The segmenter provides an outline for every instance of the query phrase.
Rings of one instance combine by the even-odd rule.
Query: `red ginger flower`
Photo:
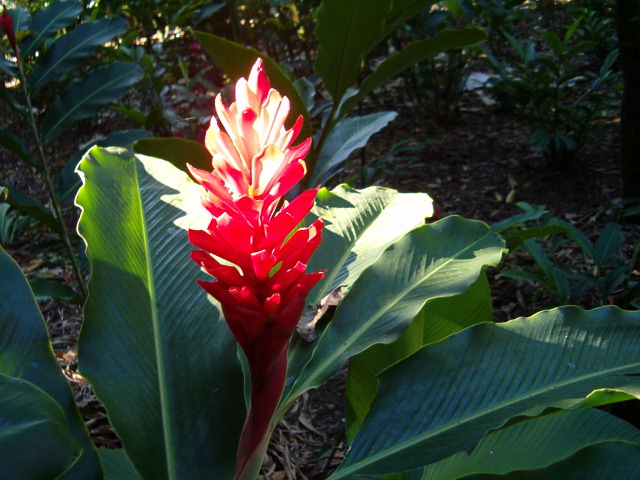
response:
[[[214,117],[206,135],[206,145],[212,156],[213,171],[209,172],[189,167],[194,177],[207,191],[201,203],[213,215],[207,230],[189,230],[189,240],[200,249],[192,252],[192,258],[218,281],[213,282],[197,281],[203,288],[221,303],[227,324],[247,357],[251,374],[251,406],[239,445],[236,478],[254,478],[260,465],[272,426],[271,421],[284,387],[288,346],[292,334],[303,311],[307,294],[324,275],[324,271],[305,273],[307,263],[321,240],[322,219],[292,233],[313,207],[317,189],[305,191],[289,203],[281,198],[307,173],[303,158],[311,146],[311,138],[291,147],[302,126],[301,116],[289,131],[283,126],[290,109],[289,100],[270,87],[262,62],[258,58],[247,81],[243,78],[236,83],[235,103],[226,108],[218,94],[215,106],[224,132]],[[222,264],[218,259],[223,259],[235,265]]]
[[[19,62],[20,62],[20,57],[19,50],[17,45],[17,41],[13,25],[13,19],[7,10],[5,6],[3,6],[3,12],[0,16],[0,26],[6,33],[9,41]]]

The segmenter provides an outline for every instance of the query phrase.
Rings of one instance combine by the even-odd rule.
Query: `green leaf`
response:
[[[30,286],[33,292],[36,301],[40,301],[47,300],[51,298],[56,298],[74,301],[76,303],[82,303],[82,297],[68,285],[59,281],[49,279],[35,278],[30,281]]]
[[[425,224],[425,220],[433,215],[433,203],[430,197],[423,193],[400,193],[396,190],[379,187],[370,187],[360,190],[354,189],[346,185],[341,185],[330,191],[324,188],[319,191],[310,216],[322,218],[325,223],[322,242],[308,264],[308,271],[323,269],[327,271],[322,281],[310,292],[309,299],[310,303],[316,303],[341,284],[350,288],[364,270],[370,266],[386,248],[397,241],[410,231]]]
[[[609,223],[605,228],[597,240],[595,246],[595,257],[596,265],[601,268],[611,262],[615,256],[621,243],[621,229],[619,224],[613,223]]]
[[[208,171],[212,171],[212,155],[203,144],[195,141],[176,137],[168,137],[164,138],[147,138],[137,141],[133,147],[135,152],[137,153],[160,158],[169,162],[184,172],[188,172],[186,165],[188,163],[193,166],[202,170]]]
[[[0,183],[0,187],[5,188],[8,192],[6,203],[38,220],[50,228],[55,232],[59,234],[61,233],[61,227],[51,211],[44,206],[41,202],[25,194],[16,188],[9,185]]]
[[[331,178],[342,170],[347,159],[352,152],[365,146],[371,136],[386,126],[397,116],[397,112],[380,112],[360,117],[351,117],[341,120],[329,133],[311,173],[311,179],[308,185],[323,185]]]
[[[28,382],[0,374],[0,437],[0,463],[2,467],[2,478],[14,480],[25,480],[57,478],[72,467],[83,451],[70,433],[65,423],[65,417],[57,402],[44,392]]]
[[[141,480],[140,475],[136,472],[131,463],[128,459],[123,449],[102,449],[99,451],[104,470],[105,480]]]
[[[195,36],[209,56],[219,65],[233,82],[242,77],[247,78],[255,61],[259,58],[263,60],[265,70],[270,80],[272,87],[279,91],[282,95],[288,97],[291,103],[291,110],[288,117],[287,127],[293,125],[297,117],[303,115],[303,124],[299,138],[304,139],[312,136],[310,117],[303,100],[294,84],[276,62],[264,54],[252,48],[243,46],[217,36],[203,32],[195,31]],[[309,167],[309,156],[306,161]]]
[[[29,164],[38,170],[42,169],[40,163],[33,156],[23,141],[6,130],[1,128],[0,129],[0,145],[4,147]]]
[[[389,35],[398,28],[404,25],[409,20],[418,14],[428,9],[438,1],[435,0],[393,0],[391,10],[387,16],[385,26],[385,36]]]
[[[538,205],[534,206],[531,205],[526,202],[518,202],[516,205],[524,211],[524,213],[512,216],[501,222],[491,225],[492,230],[499,232],[520,226],[526,222],[539,219],[548,212],[545,206]]]
[[[591,480],[614,479],[634,479],[640,477],[640,445],[623,442],[609,442],[590,446],[578,452],[569,458],[543,469],[530,471],[515,472],[505,476],[488,475],[479,477],[473,480]]]
[[[31,21],[30,15],[28,11],[24,8],[17,8],[13,9],[9,9],[8,12],[12,17],[14,30],[17,35],[19,32],[27,30]]]
[[[318,21],[315,34],[318,39],[318,47],[314,70],[322,77],[325,87],[338,105],[346,90],[358,81],[364,59],[371,49],[382,40],[387,34],[385,30],[385,20],[391,11],[393,2],[389,0],[377,1],[374,9],[369,0],[323,0],[318,15]]]
[[[477,446],[471,454],[461,452],[440,462],[430,465],[424,469],[422,478],[426,480],[453,480],[473,474],[504,474],[520,470],[537,470],[566,459],[580,450],[589,446],[614,441],[623,441],[633,443],[640,443],[640,431],[623,420],[596,409],[586,409],[548,416],[517,424],[489,433]],[[536,477],[547,479],[547,475]]]
[[[21,56],[26,57],[34,53],[42,47],[47,40],[54,38],[58,31],[73,22],[82,10],[82,3],[75,1],[57,1],[51,3],[49,6],[42,9],[34,15],[28,27],[30,31],[34,32],[23,40],[20,45]]]
[[[327,295],[340,286],[350,288],[364,270],[372,264],[388,246],[400,239],[406,233],[426,223],[425,219],[433,214],[433,203],[429,196],[421,193],[415,194],[400,193],[394,190],[380,187],[370,187],[359,191],[344,184],[329,192],[326,188],[319,190],[311,217],[321,217],[325,223],[322,242],[308,264],[308,271],[327,270],[324,278],[309,294],[307,303],[318,304]],[[288,373],[289,388],[311,356],[315,343],[310,343],[295,335],[290,350]]]
[[[377,376],[390,366],[408,357],[427,344],[434,343],[475,324],[492,321],[492,306],[490,286],[483,271],[474,283],[464,292],[450,297],[436,298],[426,304],[406,331],[392,344],[377,344],[350,359],[346,388],[347,405],[346,412],[346,421],[347,437],[351,442],[361,425],[377,392],[378,384]]]
[[[54,356],[44,321],[36,304],[28,284],[19,267],[4,250],[0,248],[0,333],[0,374],[18,378],[31,383],[50,395],[61,408],[67,428],[84,451],[81,458],[65,478],[76,480],[96,480],[101,478],[101,470],[97,454],[77,410],[72,392]]]
[[[504,246],[499,236],[491,231],[486,224],[457,217],[449,217],[435,223],[414,229],[388,248],[359,278],[337,309],[332,320],[318,341],[311,358],[301,372],[288,395],[287,400],[294,398],[308,389],[317,386],[338,370],[345,361],[376,343],[390,343],[396,340],[410,324],[426,302],[438,297],[446,297],[464,292],[477,278],[483,266],[496,263],[500,260]]]
[[[460,30],[447,29],[440,31],[434,37],[416,41],[394,54],[383,60],[373,73],[363,80],[357,93],[346,100],[342,106],[340,117],[344,116],[370,93],[386,81],[417,63],[433,57],[444,51],[455,49],[459,49],[486,39],[487,35],[485,31],[477,27],[468,27]]]
[[[62,170],[58,178],[57,195],[61,202],[75,195],[81,184],[81,180],[76,170],[76,168],[84,153],[89,149],[87,144],[83,150],[72,156]],[[143,138],[153,136],[151,132],[140,129],[131,129],[112,132],[104,137],[91,142],[90,146],[111,147],[120,147],[133,151],[133,144],[137,141]]]
[[[117,18],[102,18],[92,22],[86,22],[77,26],[68,33],[57,39],[47,51],[41,61],[36,64],[29,77],[32,90],[36,90],[52,81],[61,79],[67,73],[74,68],[88,55],[95,52],[101,45],[109,41],[114,37],[126,31],[127,27],[127,21]]]
[[[81,119],[96,115],[105,105],[120,98],[128,88],[137,82],[143,75],[142,69],[135,64],[123,62],[116,62],[110,65],[96,69],[80,80],[72,83],[53,104],[44,119],[43,138],[49,140],[57,137],[64,133]]]
[[[627,312],[612,306],[586,311],[574,307],[563,307],[501,324],[485,323],[467,329],[436,344],[428,345],[409,358],[393,366],[381,375],[378,394],[342,465],[331,479],[344,478],[354,474],[382,474],[409,470],[444,459],[460,451],[473,449],[488,431],[503,426],[508,419],[522,415],[537,416],[548,408],[572,409],[592,405],[584,400],[595,390],[603,388],[640,393],[640,360],[637,347],[640,341],[640,312]]]
[[[519,231],[511,232],[503,235],[508,249],[511,252],[518,248],[528,239],[533,238],[538,238],[573,231],[573,228],[559,225],[549,225],[545,226],[527,228]]]
[[[135,157],[125,150],[93,147],[78,166],[85,181],[75,200],[83,210],[78,228],[87,245],[87,253],[92,269],[84,320],[79,341],[79,369],[94,387],[97,397],[106,405],[110,420],[123,443],[127,456],[142,477],[156,480],[206,478],[213,472],[220,478],[231,478],[234,471],[235,450],[245,413],[241,370],[236,357],[236,345],[218,309],[194,281],[205,276],[189,257],[192,247],[187,238],[187,228],[203,228],[208,221],[200,202],[200,187],[168,162],[144,156]]]

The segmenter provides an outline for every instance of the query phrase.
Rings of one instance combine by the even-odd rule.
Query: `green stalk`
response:
[[[60,236],[68,252],[71,262],[73,271],[78,283],[83,299],[86,299],[88,295],[88,290],[75,255],[63,217],[61,207],[54,187],[46,157],[42,140],[39,132],[34,114],[26,78],[21,60],[18,57],[18,63],[20,78],[27,104],[29,122],[33,131],[37,146],[39,158],[41,163],[45,181],[52,203],[57,221],[60,225]]]

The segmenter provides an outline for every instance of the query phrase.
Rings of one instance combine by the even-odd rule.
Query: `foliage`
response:
[[[580,67],[580,58],[595,44],[591,41],[581,41],[574,45],[572,41],[582,22],[580,17],[566,31],[561,39],[553,30],[545,33],[547,53],[541,54],[536,51],[537,45],[533,40],[519,40],[509,34],[505,34],[518,58],[514,63],[488,54],[488,58],[498,75],[491,88],[492,93],[505,105],[512,105],[529,118],[535,130],[529,141],[536,149],[543,152],[548,163],[559,166],[568,161],[572,161],[587,136],[597,130],[607,113],[618,106],[619,74],[613,71],[613,66],[618,54],[616,50],[610,52],[595,74]]]
[[[469,72],[469,63],[473,55],[469,48],[448,50],[421,62],[417,63],[403,73],[403,77],[408,87],[406,91],[412,102],[417,104],[427,113],[426,117],[432,121],[448,123],[454,120],[457,115],[458,104],[462,95]],[[424,11],[406,23],[403,27],[393,38],[395,48],[399,51],[414,42],[426,37],[432,37],[444,29],[459,28],[470,23],[472,15],[470,11],[462,8],[462,4],[454,3],[458,8],[435,8]]]
[[[395,112],[381,112],[359,117],[347,116],[358,103],[385,81],[420,61],[436,56],[440,52],[465,46],[483,39],[485,34],[478,28],[470,27],[459,30],[443,30],[433,37],[420,39],[407,48],[386,58],[373,73],[360,81],[362,62],[372,50],[398,27],[433,3],[429,0],[408,4],[386,1],[372,19],[366,2],[341,2],[325,0],[320,7],[317,26],[318,52],[314,66],[332,100],[310,107],[313,91],[305,103],[306,91],[315,89],[313,79],[303,79],[293,82],[276,62],[254,49],[245,47],[217,36],[196,31],[196,36],[207,52],[225,71],[233,81],[245,73],[258,57],[262,58],[267,72],[275,87],[290,98],[294,114],[304,116],[303,135],[308,135],[311,115],[322,116],[322,126],[315,136],[313,148],[307,159],[309,173],[305,180],[308,185],[323,184],[343,168],[348,156],[354,151],[364,146],[371,136],[389,123],[395,116]],[[367,15],[360,14],[367,9]]]
[[[525,248],[539,264],[534,269],[502,274],[543,282],[564,301],[573,301],[590,288],[601,305],[624,288],[626,305],[637,307],[639,286],[631,277],[640,246],[636,244],[630,264],[620,252],[622,231],[617,223],[607,226],[594,243],[571,224],[547,217],[545,208],[522,204],[523,213],[492,226],[455,216],[424,224],[433,214],[432,200],[424,193],[407,194],[378,187],[356,189],[342,185],[318,190],[314,209],[297,227],[301,233],[320,218],[325,236],[306,268],[325,271],[323,280],[310,290],[307,309],[288,348],[284,389],[267,429],[272,429],[301,395],[322,383],[348,363],[346,431],[350,449],[331,479],[390,478],[397,480],[483,478],[634,478],[639,473],[640,429],[596,407],[640,398],[640,313],[610,306],[589,310],[564,306],[500,324],[492,323],[491,293],[484,267],[498,264],[505,252]],[[194,280],[206,279],[197,264],[189,261],[188,230],[224,228],[228,213],[208,195],[209,219],[199,207],[201,188],[186,175],[187,163],[210,171],[211,155],[200,143],[178,138],[149,139],[141,130],[114,133],[98,142],[127,148],[90,148],[77,167],[83,182],[75,201],[82,211],[78,226],[92,270],[78,347],[79,372],[91,382],[124,448],[100,452],[93,446],[53,354],[36,298],[17,264],[0,248],[0,405],[5,423],[0,431],[0,462],[12,478],[153,479],[231,478],[238,470],[233,460],[251,395],[248,374],[253,367],[224,324],[221,304],[198,289]],[[322,184],[342,169],[347,158],[394,118],[396,112],[376,112],[354,117],[351,110],[386,80],[450,49],[459,49],[485,37],[479,29],[441,30],[382,60],[377,69],[363,78],[375,47],[433,2],[383,1],[375,12],[369,2],[328,0],[293,3],[256,0],[211,8],[238,13],[229,23],[252,16],[240,7],[256,4],[261,15],[289,8],[291,18],[279,15],[272,22],[284,36],[304,29],[297,8],[318,12],[318,53],[314,75],[293,81],[287,68],[256,50],[207,33],[196,33],[206,50],[234,78],[245,75],[256,57],[262,57],[273,86],[290,97],[293,111],[305,118],[302,136],[311,137],[311,117],[319,127],[307,177],[310,185]],[[66,238],[59,203],[77,191],[78,179],[67,166],[54,189],[42,148],[87,115],[94,115],[141,77],[158,101],[144,109],[119,109],[145,126],[173,128],[161,94],[166,86],[159,58],[132,45],[117,53],[139,63],[117,62],[99,66],[83,61],[106,41],[103,37],[87,50],[69,48],[92,32],[115,38],[123,23],[107,19],[83,21],[61,33],[79,14],[75,2],[55,2],[28,19],[24,10],[13,11],[24,59],[0,64],[25,90],[26,109],[6,87],[2,98],[32,124],[39,154],[10,132],[0,131],[0,144],[45,175],[56,212],[6,186],[11,205],[34,216]],[[555,84],[557,109],[572,85],[588,82],[570,72],[585,50],[584,44],[569,45],[578,23],[562,39],[550,31],[545,37],[557,64],[534,55],[533,45],[510,37],[523,65],[540,67]],[[551,235],[552,252],[570,245],[583,251],[586,269],[574,275],[544,251],[538,239]],[[142,29],[185,20],[213,4],[183,2],[182,18],[171,1]],[[387,157],[361,171],[366,182],[410,145],[399,141]],[[34,117],[32,100],[44,99],[54,86],[65,90],[40,119]],[[611,56],[586,91],[595,92],[613,79]],[[157,3],[114,4],[101,0],[97,8],[130,8],[132,20]],[[0,235],[14,233],[6,204],[0,206]],[[241,272],[212,258],[207,270],[224,270],[232,280]],[[117,88],[105,92],[102,79],[128,71]],[[36,27],[56,11],[67,23],[53,22],[50,31]],[[84,102],[91,88],[104,94],[101,103]],[[203,178],[208,192],[220,192],[214,176]],[[453,13],[466,8],[464,3],[446,2]],[[256,474],[242,470],[237,480],[254,480]],[[231,283],[228,295],[248,293]],[[265,35],[263,43],[276,45],[278,36]],[[329,95],[317,102],[320,83]],[[323,316],[328,304],[337,304],[333,313]],[[300,47],[286,45],[292,59]],[[259,194],[252,188],[247,195],[255,202]],[[266,352],[274,345],[251,345]]]
[[[589,293],[593,296],[592,305],[599,306],[614,303],[631,308],[638,308],[640,300],[640,285],[633,274],[637,261],[640,248],[640,241],[633,246],[630,259],[622,253],[623,239],[620,225],[612,222],[606,226],[595,241],[591,242],[582,231],[563,220],[545,215],[544,207],[534,208],[527,204],[519,204],[526,212],[493,227],[495,231],[501,231],[514,250],[521,246],[529,255],[534,262],[533,266],[520,266],[503,271],[500,276],[527,281],[542,287],[555,298],[558,303],[569,303],[584,302],[585,295]],[[567,254],[567,248],[577,249],[583,254],[578,263],[575,254]],[[550,241],[541,243],[534,238],[553,235]],[[587,267],[578,269],[578,264]]]
[[[13,54],[13,60],[1,57],[2,72],[14,82],[13,88],[3,84],[1,97],[31,128],[33,137],[27,142],[6,130],[0,130],[0,144],[39,172],[46,183],[54,211],[8,185],[8,204],[40,220],[59,234],[68,252],[82,297],[87,295],[85,282],[80,272],[70,237],[63,220],[60,193],[56,189],[50,170],[50,162],[45,153],[45,148],[55,139],[68,132],[78,121],[98,114],[104,106],[119,99],[130,86],[136,83],[142,73],[134,64],[117,62],[95,67],[82,68],[101,46],[126,30],[127,22],[116,18],[102,18],[78,23],[65,32],[60,31],[77,21],[83,6],[77,1],[59,1],[39,10],[32,16],[24,9],[18,8],[9,12],[11,24],[6,32],[10,38],[13,33],[21,40],[8,53]],[[46,98],[55,90],[62,90],[51,104]],[[27,147],[28,142],[35,147]]]

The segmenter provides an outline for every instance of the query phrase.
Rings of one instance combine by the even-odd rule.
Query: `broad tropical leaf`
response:
[[[42,47],[47,40],[54,38],[58,31],[68,25],[77,18],[78,14],[82,11],[82,4],[74,0],[72,1],[60,1],[52,2],[49,6],[42,9],[34,15],[28,27],[33,33],[25,38],[20,45],[21,56],[26,57],[34,53]]]
[[[76,170],[77,165],[86,151],[92,146],[109,147],[119,147],[128,149],[133,151],[133,144],[140,139],[153,136],[151,132],[140,129],[134,129],[132,130],[124,130],[112,132],[104,137],[93,141],[90,145],[86,145],[82,150],[70,158],[58,177],[57,195],[61,202],[72,196],[74,196],[81,184],[81,180]]]
[[[51,397],[60,406],[60,413],[66,424],[65,429],[70,432],[75,440],[83,449],[83,453],[78,462],[65,478],[76,480],[89,480],[102,478],[99,459],[75,405],[73,394],[54,356],[44,320],[36,304],[28,284],[19,267],[4,250],[0,247],[0,324],[0,374],[30,382]],[[44,478],[35,476],[30,478]]]
[[[640,312],[627,312],[614,307],[585,311],[575,307],[562,307],[502,324],[486,323],[469,328],[438,343],[428,346],[381,374],[378,394],[341,467],[331,478],[346,478],[354,474],[383,474],[414,469],[446,458],[461,451],[473,449],[488,431],[502,426],[512,417],[536,416],[549,408],[571,409],[595,405],[630,397],[625,394],[608,395],[605,389],[640,395]]]
[[[440,31],[434,37],[415,41],[406,47],[382,61],[372,74],[363,80],[356,94],[348,98],[341,108],[340,118],[348,114],[354,106],[383,83],[396,75],[418,63],[448,50],[459,49],[486,39],[487,35],[483,30],[477,27],[469,27],[459,30],[448,29]]]
[[[391,12],[393,2],[389,0],[378,1],[373,9],[369,0],[323,0],[318,15],[318,21],[315,33],[318,39],[318,51],[314,67],[315,72],[322,77],[325,87],[334,100],[338,104],[348,88],[356,84],[361,70],[364,59],[371,49],[385,37],[385,23],[387,15]]]
[[[449,217],[432,224],[414,229],[392,245],[362,274],[337,309],[331,322],[317,342],[311,358],[299,375],[287,397],[287,401],[307,390],[320,384],[339,369],[346,360],[377,343],[390,343],[396,340],[411,323],[427,301],[440,297],[452,296],[464,292],[477,278],[484,265],[497,264],[501,257],[504,247],[502,240],[483,223],[455,217]]]
[[[212,155],[203,144],[195,141],[176,137],[168,137],[164,138],[149,138],[141,139],[135,143],[134,150],[136,153],[163,159],[171,163],[181,170],[188,172],[186,165],[187,163],[196,168],[207,171],[211,171],[212,167]]]
[[[640,477],[640,445],[623,442],[608,442],[591,446],[582,450],[566,460],[553,465],[547,468],[531,471],[515,472],[508,475],[499,477],[492,475],[481,476],[481,480],[588,480],[617,479],[634,479]]]
[[[378,384],[377,376],[390,366],[408,357],[427,344],[434,343],[475,324],[492,321],[492,304],[491,293],[486,274],[482,272],[474,283],[465,292],[449,297],[436,298],[426,304],[406,331],[392,344],[376,344],[350,360],[346,388],[347,405],[346,412],[346,424],[347,440],[353,440],[373,401],[377,392]]]
[[[0,374],[0,447],[0,463],[2,467],[2,478],[14,480],[25,480],[57,478],[71,468],[83,451],[69,431],[62,410],[55,400],[44,392],[28,382]]]
[[[232,478],[234,468],[235,450],[245,412],[242,388],[242,375],[236,355],[236,344],[223,321],[217,305],[212,304],[195,282],[200,273],[198,266],[188,258],[191,250],[186,231],[189,227],[201,228],[207,217],[199,204],[200,188],[184,173],[166,161],[142,156],[135,157],[126,150],[93,147],[78,166],[85,180],[76,200],[83,210],[78,228],[86,242],[92,273],[79,344],[79,370],[93,383],[97,397],[106,405],[111,422],[123,443],[126,454],[142,477],[156,480],[206,478],[213,472],[220,478]]]
[[[327,272],[322,282],[311,291],[308,297],[308,303],[317,304],[335,289],[342,286],[345,293],[350,288],[364,270],[372,264],[388,246],[400,239],[406,233],[425,224],[425,219],[433,214],[432,200],[428,195],[420,193],[414,194],[400,193],[394,190],[380,187],[371,187],[361,190],[352,189],[344,184],[330,191],[325,188],[321,189],[316,198],[316,203],[311,215],[313,221],[318,216],[324,219],[323,240],[308,265],[309,272],[323,269]],[[315,343],[309,343],[300,337],[294,337],[290,352],[288,373],[291,383],[311,356]]]
[[[135,470],[126,455],[123,449],[102,449],[99,451],[102,464],[103,464],[105,480],[141,480],[141,478]]]
[[[110,65],[96,69],[81,80],[73,82],[54,103],[44,118],[43,135],[44,139],[53,139],[64,133],[79,120],[95,115],[107,104],[120,98],[128,88],[137,82],[143,75],[142,69],[135,64],[123,62],[116,62]]]
[[[101,45],[127,30],[127,22],[118,18],[102,18],[95,21],[82,23],[68,33],[57,39],[47,51],[41,61],[36,64],[29,77],[31,88],[35,91],[50,82],[61,78],[72,69],[76,67],[86,56],[96,51]]]
[[[367,144],[371,136],[389,124],[397,116],[397,112],[378,112],[367,116],[346,118],[340,121],[329,133],[311,173],[311,177],[308,186],[322,185],[344,168],[344,164],[351,153]]]

